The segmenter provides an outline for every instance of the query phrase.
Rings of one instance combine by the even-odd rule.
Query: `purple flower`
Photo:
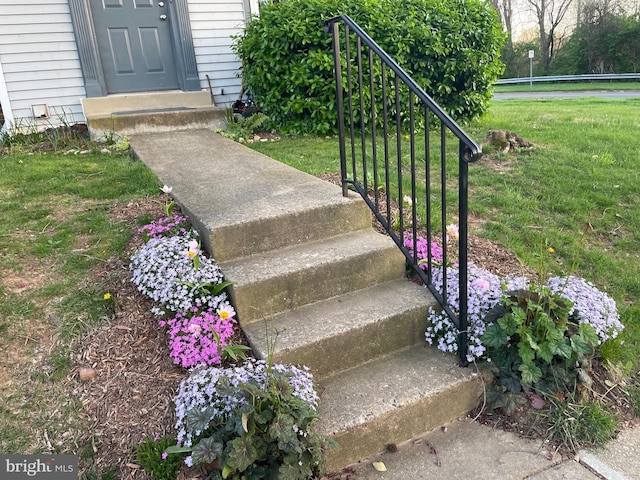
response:
[[[152,299],[157,304],[151,309],[154,314],[163,315],[167,312],[187,312],[193,307],[211,308],[216,309],[227,303],[227,294],[223,293],[214,297],[210,295],[208,290],[200,287],[205,283],[218,284],[223,281],[222,273],[214,259],[207,257],[199,258],[197,269],[192,259],[183,253],[193,245],[195,232],[186,233],[167,237],[155,237],[139,248],[131,257],[130,269],[132,273],[132,280],[140,292]]]
[[[169,337],[170,357],[173,358],[174,363],[184,368],[189,368],[197,366],[208,366],[220,364],[221,360],[221,348],[228,344],[228,340],[233,334],[233,326],[236,322],[235,318],[228,316],[224,319],[213,313],[212,309],[201,311],[194,307],[188,312],[183,314],[179,313],[172,319],[160,322],[160,326],[166,326]],[[226,306],[221,308],[225,311]]]
[[[600,291],[591,283],[581,278],[569,276],[567,277],[554,277],[549,279],[546,284],[552,291],[571,301],[573,306],[569,313],[576,314],[580,323],[588,323],[594,327],[602,342],[610,338],[615,338],[625,328],[620,321],[615,301],[605,293]]]
[[[429,247],[425,238],[419,235],[416,239],[416,247],[417,257],[421,269],[425,270],[428,268],[428,264],[437,265],[442,264],[443,258],[443,248],[434,241],[431,242],[430,249],[431,258],[429,258]],[[403,243],[413,257],[414,254],[414,244],[412,232],[404,232]]]
[[[233,410],[240,407],[246,403],[246,398],[237,387],[242,384],[251,382],[263,389],[267,386],[269,371],[269,367],[265,361],[252,359],[239,366],[225,368],[213,367],[205,369],[196,369],[180,383],[177,394],[174,400],[176,407],[176,427],[178,444],[189,447],[196,443],[203,432],[193,429],[187,419],[187,414],[190,410],[197,409],[208,414],[210,419],[210,423],[216,423],[227,419]],[[299,368],[291,365],[273,364],[271,368],[275,371],[286,375],[293,389],[293,395],[305,402],[316,411],[319,398],[314,388],[313,377],[307,368]],[[218,384],[224,378],[225,388],[218,389]],[[188,466],[192,460],[190,456],[184,459]]]

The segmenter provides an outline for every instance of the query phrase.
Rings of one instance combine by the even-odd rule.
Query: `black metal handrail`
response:
[[[371,38],[346,14],[325,21],[325,30],[333,35],[333,44],[342,184],[343,195],[347,195],[350,188],[356,190],[364,199],[382,226],[402,251],[414,271],[430,290],[448,316],[458,327],[458,350],[461,364],[466,366],[468,349],[467,326],[467,311],[468,163],[477,160],[481,154],[480,148],[438,104]],[[456,154],[458,165],[458,231],[459,303],[457,312],[451,307],[447,282],[448,259],[446,230],[447,220],[447,134],[452,134],[459,141]],[[419,264],[417,242],[419,212],[417,197],[418,183],[416,161],[424,163],[424,209],[428,260],[424,268]],[[443,257],[442,262],[443,284],[441,290],[434,286],[431,242],[433,237],[432,217],[438,206],[441,211],[439,222]],[[440,198],[434,202],[432,183],[439,172],[432,172],[431,163],[434,143],[438,143],[440,155]],[[416,133],[416,108],[422,108],[422,114],[418,119],[419,127],[424,130],[424,158],[417,158]],[[403,162],[403,146],[408,136],[410,160],[408,171]],[[403,184],[406,180],[410,185],[410,202],[404,202]],[[440,127],[436,142],[432,140],[432,122],[439,122]],[[404,245],[405,232],[411,232],[413,243],[411,250]],[[394,222],[391,206],[392,198],[398,205],[397,217]],[[347,163],[347,129],[350,151],[351,162]],[[380,198],[379,184],[384,184],[385,198]],[[396,163],[389,160],[395,147]],[[354,38],[356,46],[354,55],[350,46]],[[341,51],[341,38],[344,38],[344,52]],[[368,66],[363,66],[363,57],[367,58]],[[343,76],[343,63],[346,67],[346,77]],[[379,153],[378,142],[383,144]],[[395,142],[388,142],[395,135]],[[408,109],[408,123],[405,113]],[[344,28],[341,36],[341,23]]]

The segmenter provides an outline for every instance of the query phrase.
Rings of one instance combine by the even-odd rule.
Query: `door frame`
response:
[[[98,47],[98,43],[90,7],[89,0],[69,0],[70,10],[87,97],[100,97],[108,95]],[[179,88],[184,91],[197,91],[201,90],[187,6],[187,0],[167,0],[169,9],[170,33],[174,52]]]

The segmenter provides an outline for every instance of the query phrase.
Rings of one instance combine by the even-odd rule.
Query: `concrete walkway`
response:
[[[580,451],[574,458],[567,459],[547,449],[541,442],[522,438],[515,434],[492,428],[467,419],[461,419],[415,440],[398,446],[397,452],[381,454],[357,465],[351,470],[333,478],[343,480],[399,480],[430,479],[465,480],[472,479],[485,480],[520,479],[543,480],[640,480],[640,428],[624,431],[604,449]],[[378,472],[373,465],[375,461],[384,463],[387,472]]]
[[[606,449],[581,451],[575,458],[565,459],[547,450],[541,443],[521,438],[516,435],[481,425],[466,418],[445,425],[421,438],[399,445],[396,452],[381,454],[360,463],[331,478],[343,480],[483,479],[587,480],[602,478],[610,480],[640,480],[640,428],[622,432]],[[260,200],[269,201],[272,207],[279,204],[275,199],[286,194],[299,182],[308,182],[312,180],[307,174],[296,175],[274,160],[271,168],[265,164],[269,159],[252,160],[252,151],[246,147],[223,138],[212,132],[206,143],[202,141],[203,130],[191,132],[185,131],[170,136],[173,149],[182,152],[182,156],[169,162],[162,158],[167,148],[153,136],[135,135],[131,137],[132,147],[159,177],[160,181],[178,188],[186,198],[192,195],[211,195],[224,189],[227,199],[234,199],[236,207],[243,203],[238,197],[244,195],[252,205],[251,211],[261,211]],[[203,217],[216,214],[218,221],[225,218],[225,212],[192,212]],[[373,466],[373,462],[383,462],[388,471],[378,472]],[[331,186],[331,193],[339,195],[339,187]],[[319,195],[324,188],[320,185],[313,193]],[[236,164],[225,167],[225,161]],[[239,168],[244,170],[241,176],[237,174]],[[285,203],[295,209],[295,204]]]

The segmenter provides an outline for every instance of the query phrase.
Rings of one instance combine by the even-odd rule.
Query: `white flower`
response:
[[[168,194],[170,194],[172,191],[172,187],[169,186],[165,184],[161,189],[163,193]]]
[[[221,319],[225,320],[229,318],[234,317],[236,313],[233,307],[232,306],[227,304],[227,305],[218,310],[217,314]]]
[[[456,240],[460,239],[459,238],[459,233],[458,226],[455,224],[450,224],[446,226],[446,233],[449,238],[453,238]]]

